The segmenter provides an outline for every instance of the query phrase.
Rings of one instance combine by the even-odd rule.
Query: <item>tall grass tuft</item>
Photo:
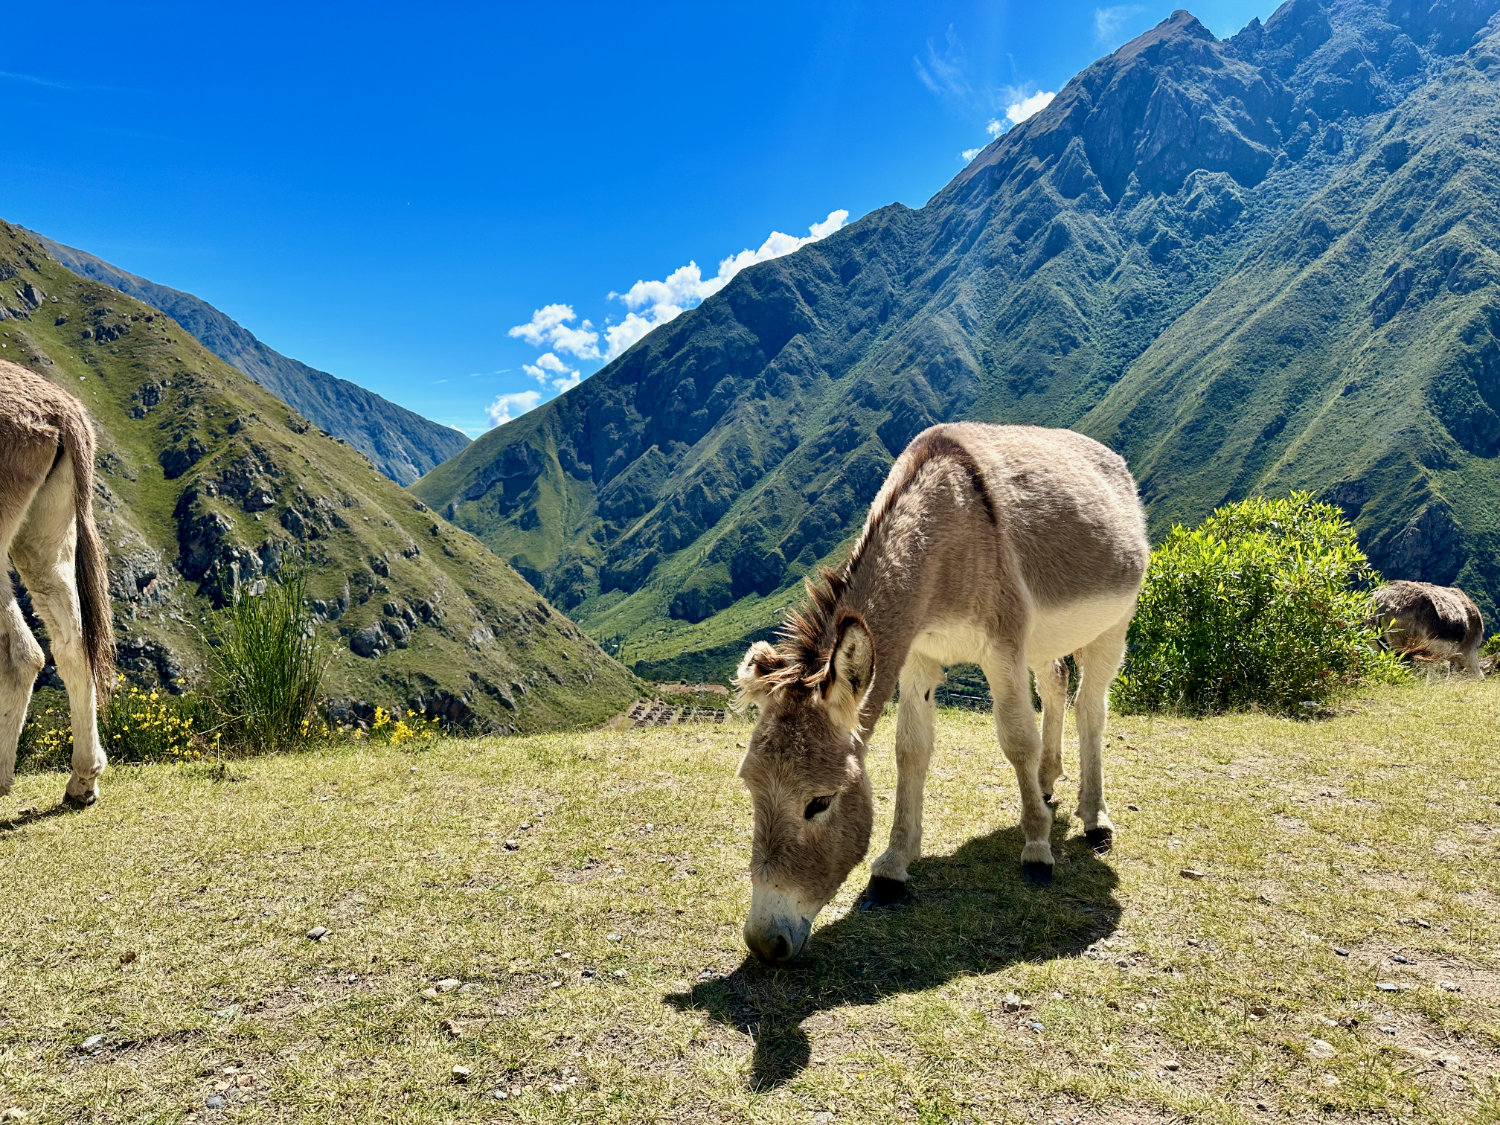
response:
[[[302,738],[317,715],[329,656],[317,637],[306,597],[306,571],[301,569],[267,585],[262,593],[251,594],[237,588],[233,603],[210,624],[210,704],[218,713],[218,726],[226,748],[245,753],[265,753],[280,749]]]

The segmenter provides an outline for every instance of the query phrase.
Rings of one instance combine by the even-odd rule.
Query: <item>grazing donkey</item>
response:
[[[1484,637],[1483,621],[1479,609],[1461,589],[1399,579],[1382,586],[1374,594],[1377,610],[1373,620],[1381,630],[1383,643],[1394,651],[1406,653],[1423,652],[1446,658],[1461,658],[1470,672],[1483,678],[1478,652]]]
[[[72,771],[64,799],[75,805],[91,805],[97,798],[97,780],[106,764],[97,729],[96,711],[99,694],[108,690],[114,667],[114,649],[105,555],[92,515],[94,439],[87,411],[76,399],[42,377],[13,363],[0,360],[0,559],[9,558],[31,594],[32,604],[46,625],[57,667],[68,691],[73,733]],[[25,623],[7,572],[0,572],[0,797],[8,794],[13,785],[16,748],[35,678],[45,664],[41,648]]]
[[[846,564],[808,584],[810,603],[788,619],[778,645],[752,644],[736,673],[742,696],[760,710],[740,772],[753,798],[752,907],[744,932],[748,947],[770,963],[786,960],[803,948],[814,918],[867,850],[873,819],[872,793],[864,763],[870,730],[900,681],[896,735],[897,795],[889,846],[873,863],[870,896],[878,902],[901,898],[909,867],[921,851],[923,785],[934,743],[935,691],[947,664],[976,661],[990,684],[1001,747],[1016,771],[1022,801],[1023,873],[1034,884],[1051,882],[1050,799],[1061,765],[1062,713],[1068,685],[1060,657],[1073,653],[1082,675],[1076,701],[1082,763],[1078,810],[1091,845],[1107,851],[1113,834],[1102,790],[1101,747],[1109,687],[1118,670],[1150,551],[1134,480],[1121,457],[1087,437],[1065,430],[963,423],[935,426],[918,435],[895,462]],[[1028,670],[1034,671],[1044,706],[1043,737],[1038,735]]]

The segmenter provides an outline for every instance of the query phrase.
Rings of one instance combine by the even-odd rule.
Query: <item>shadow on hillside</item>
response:
[[[800,957],[788,966],[771,969],[749,956],[730,975],[700,982],[688,992],[668,994],[664,1001],[682,1010],[699,1010],[755,1039],[751,1086],[768,1090],[791,1080],[810,1063],[811,1045],[801,1023],[815,1014],[848,1005],[869,1005],[892,995],[925,991],[962,975],[990,974],[1013,964],[1079,956],[1091,943],[1115,931],[1122,910],[1114,894],[1117,878],[1107,862],[1094,854],[1080,836],[1064,841],[1065,822],[1054,826],[1055,882],[1049,889],[1035,889],[1022,882],[1018,858],[1024,839],[1016,826],[968,842],[950,856],[926,858],[913,867],[911,902],[892,911],[854,911],[815,932]]]

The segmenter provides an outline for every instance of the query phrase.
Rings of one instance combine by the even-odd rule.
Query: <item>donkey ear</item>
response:
[[[840,619],[837,637],[823,683],[823,697],[835,722],[851,730],[858,730],[860,711],[873,679],[874,661],[874,641],[863,619],[854,613]]]
[[[784,658],[768,643],[761,641],[750,646],[737,669],[735,679],[741,701],[748,704],[760,705],[774,688],[769,676],[784,665]]]

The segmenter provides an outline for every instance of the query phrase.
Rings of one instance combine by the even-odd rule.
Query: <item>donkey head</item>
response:
[[[783,962],[798,953],[808,938],[813,920],[867,850],[873,819],[872,789],[864,768],[860,713],[874,675],[874,645],[864,621],[852,613],[840,619],[831,651],[822,666],[810,668],[763,642],[752,645],[736,672],[742,698],[759,706],[759,716],[739,771],[753,798],[754,828],[751,863],[752,907],[743,932],[749,948],[766,962]]]

